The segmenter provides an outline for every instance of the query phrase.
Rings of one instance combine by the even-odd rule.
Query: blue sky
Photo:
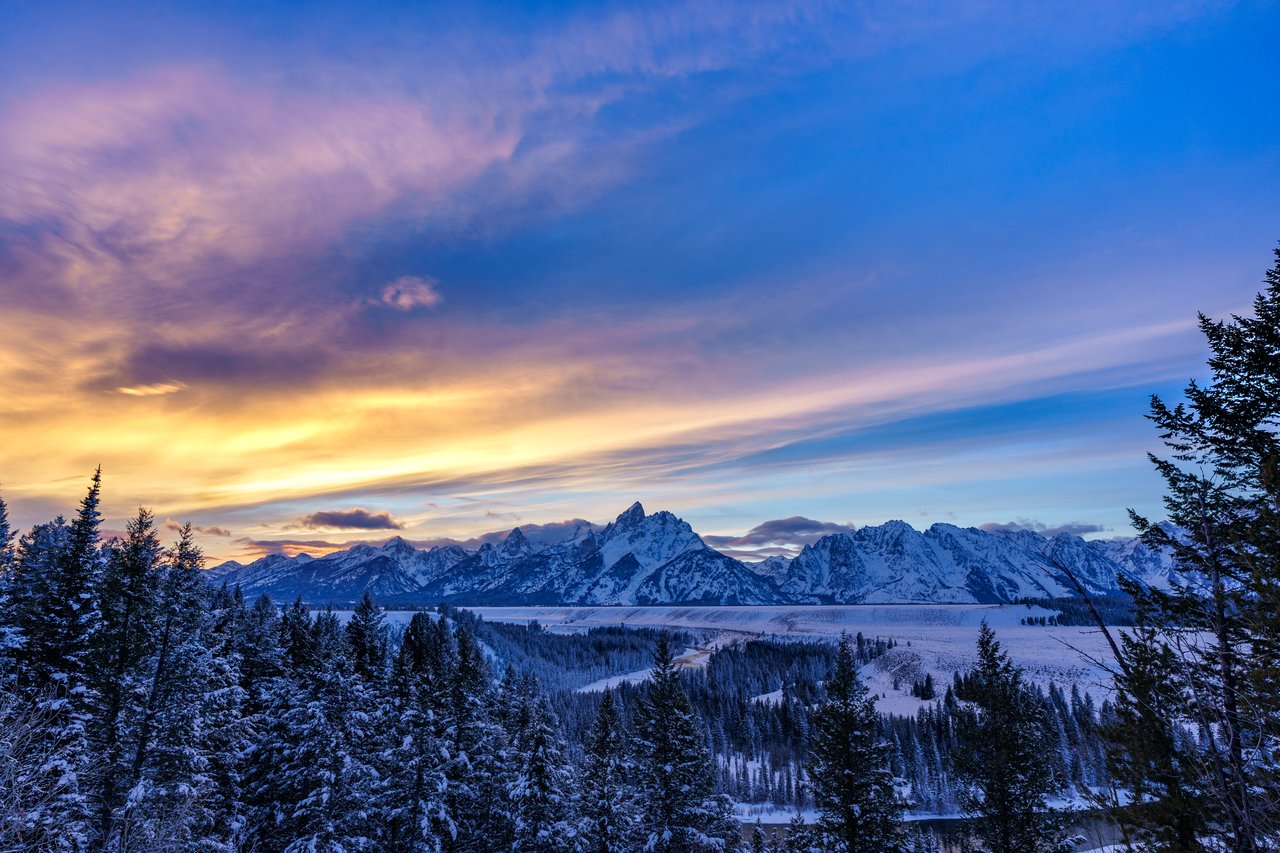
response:
[[[705,4],[380,4],[3,4],[0,14],[0,384],[7,410],[0,432],[0,489],[24,525],[68,506],[93,465],[103,464],[115,524],[140,503],[205,526],[211,555],[244,557],[289,540],[338,543],[387,531],[315,522],[386,516],[408,538],[466,537],[511,524],[610,518],[636,498],[677,511],[702,531],[728,536],[794,514],[835,523],[1087,524],[1107,536],[1126,532],[1126,506],[1158,514],[1159,486],[1143,456],[1156,442],[1143,417],[1150,393],[1174,397],[1205,359],[1194,315],[1246,311],[1280,235],[1280,9],[1273,3]]]

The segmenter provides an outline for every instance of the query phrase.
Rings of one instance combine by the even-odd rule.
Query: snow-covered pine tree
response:
[[[305,851],[351,851],[377,848],[375,812],[371,798],[375,774],[365,751],[375,743],[366,711],[358,706],[343,631],[335,615],[328,611],[311,620],[304,608],[294,607],[287,612],[292,645],[306,653],[286,657],[290,661],[311,663],[277,681],[274,703],[268,714],[269,724],[259,747],[252,751],[251,798],[253,808],[250,847],[298,853]],[[299,636],[305,630],[307,641]]]
[[[7,506],[0,496],[0,689],[11,691],[16,687],[16,675],[9,650],[20,642],[20,632],[10,621],[10,615],[16,611],[18,605],[14,595],[22,593],[15,589],[16,554],[14,541],[17,535],[9,520]]]
[[[446,809],[453,826],[451,833],[443,838],[443,849],[450,852],[481,853],[509,848],[513,839],[513,824],[508,793],[510,789],[511,757],[505,730],[495,721],[494,694],[488,667],[475,636],[465,624],[458,624],[454,632],[453,647],[455,651],[452,671],[447,676],[448,702],[442,727],[442,739],[449,755],[446,767]]]
[[[152,650],[158,609],[159,567],[162,549],[151,512],[143,508],[127,525],[125,539],[109,542],[97,594],[100,624],[90,661],[90,676],[96,700],[88,738],[94,753],[95,769],[86,791],[93,801],[94,835],[103,844],[112,836],[117,815],[124,806],[131,784],[133,757],[130,742],[138,733],[130,729],[143,715],[137,705],[146,690],[144,662]]]
[[[94,594],[101,565],[99,546],[101,471],[96,471],[75,519],[67,526],[60,520],[36,528],[23,537],[10,589],[18,595],[7,598],[5,618],[16,642],[9,650],[18,678],[15,686],[33,706],[31,712],[39,723],[33,750],[47,758],[41,765],[21,768],[16,784],[37,794],[32,801],[39,804],[22,817],[22,842],[42,850],[76,850],[88,843],[90,810],[85,773],[91,760],[86,728],[95,702],[87,672],[98,622]]]
[[[375,602],[370,592],[366,589],[346,625],[345,631],[354,674],[372,688],[379,688],[384,680],[387,648],[386,633],[381,609]]]
[[[54,521],[34,526],[19,538],[9,570],[4,580],[4,610],[0,612],[4,643],[0,648],[7,685],[27,700],[34,701],[38,694],[49,687],[49,667],[41,664],[40,644],[48,641],[41,633],[47,626],[43,616],[60,555],[66,546],[69,530],[63,518],[58,516]]]
[[[301,675],[314,673],[320,663],[311,613],[299,596],[294,602],[281,613],[279,622],[280,642],[285,664],[291,672]]]
[[[545,697],[528,703],[528,718],[521,736],[518,753],[519,767],[510,784],[509,795],[514,823],[514,839],[511,850],[515,853],[557,853],[573,849],[575,826],[573,811],[575,785],[571,769],[565,758],[556,720],[546,706]]]
[[[820,836],[806,823],[798,812],[789,822],[786,829],[776,834],[770,846],[770,853],[826,853],[826,849],[822,845]]]
[[[605,689],[600,708],[586,745],[586,759],[582,774],[578,804],[579,824],[576,850],[580,853],[623,853],[635,848],[637,799],[634,787],[635,767],[625,730],[612,690]]]
[[[445,707],[443,685],[452,655],[447,631],[440,634],[427,613],[415,613],[404,632],[394,662],[386,701],[390,716],[384,735],[386,742],[381,760],[383,781],[380,791],[379,819],[384,828],[386,850],[408,853],[425,853],[439,849],[441,836],[452,838],[457,829],[445,803],[445,772],[446,751],[439,735]]]
[[[206,795],[201,817],[209,822],[197,827],[206,848],[219,851],[240,849],[247,817],[243,796],[243,758],[250,744],[253,723],[245,716],[247,694],[240,684],[243,661],[239,641],[248,617],[248,608],[240,588],[229,589],[225,584],[211,595],[209,624],[204,644],[209,651],[209,670],[201,703],[201,722],[198,747],[205,761]]]
[[[972,831],[992,853],[1058,853],[1072,848],[1063,844],[1066,835],[1060,817],[1048,807],[1047,797],[1062,788],[1062,781],[1054,775],[1052,743],[1041,703],[1023,682],[1022,672],[1001,649],[992,629],[984,620],[979,631],[977,664],[962,681],[960,698],[970,703],[958,709],[956,719],[957,746],[953,756],[954,769],[969,786],[962,798],[965,809],[972,817]]]
[[[834,667],[826,682],[827,697],[814,714],[810,756],[809,776],[815,804],[820,814],[818,828],[828,846],[843,853],[890,853],[901,848],[901,804],[897,798],[889,768],[889,746],[879,734],[879,714],[857,672],[852,642],[846,633],[841,639]]]
[[[271,697],[278,680],[284,673],[284,652],[280,642],[283,630],[277,608],[268,596],[263,595],[256,599],[245,614],[236,636],[239,684],[244,693],[244,717],[249,725],[255,725],[270,706]]]
[[[727,797],[714,793],[715,775],[703,728],[684,689],[665,633],[658,638],[650,684],[641,699],[638,711],[637,741],[639,762],[639,786],[643,816],[644,850],[657,852],[735,850],[741,845],[741,832]]]
[[[206,605],[206,590],[200,572],[203,558],[189,525],[184,525],[173,549],[167,553],[160,572],[152,645],[142,664],[144,679],[139,685],[137,716],[132,726],[128,800],[120,820],[122,845],[126,849],[187,851],[203,840],[200,833],[215,823],[209,800],[208,759],[201,749],[207,694],[213,669],[205,634],[210,615]]]
[[[8,516],[8,508],[2,496],[0,496],[0,579],[7,573],[13,556],[13,545],[15,533]]]

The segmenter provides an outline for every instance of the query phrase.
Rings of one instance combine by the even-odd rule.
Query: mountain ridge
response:
[[[319,557],[268,555],[245,565],[231,560],[207,571],[210,583],[239,584],[246,594],[321,603],[354,601],[367,590],[385,604],[533,605],[826,604],[875,603],[1002,603],[1025,597],[1056,597],[1076,594],[1060,566],[1067,565],[1091,594],[1115,593],[1121,574],[1152,585],[1166,586],[1172,566],[1169,555],[1154,552],[1138,540],[1087,541],[1066,532],[1047,537],[1032,531],[990,531],[938,523],[920,532],[902,520],[824,535],[791,559],[772,557],[758,564],[743,563],[708,546],[686,521],[665,510],[649,514],[638,501],[605,526],[577,527],[559,542],[535,547],[517,526],[499,542],[487,541],[472,551],[454,543],[419,549],[397,535],[380,546],[364,543]]]

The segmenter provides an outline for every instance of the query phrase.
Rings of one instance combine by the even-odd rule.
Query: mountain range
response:
[[[380,546],[364,544],[320,557],[269,555],[245,565],[232,561],[209,570],[209,582],[240,585],[246,595],[267,594],[278,600],[345,603],[358,599],[366,589],[384,604],[542,605],[801,604],[846,603],[1001,603],[1024,597],[1058,597],[1076,594],[1061,567],[1067,565],[1091,594],[1115,593],[1120,574],[1154,585],[1167,585],[1172,561],[1136,539],[1088,541],[1064,532],[1047,538],[1033,531],[989,531],[938,523],[920,532],[901,520],[823,536],[792,559],[773,557],[755,564],[738,561],[708,546],[687,522],[664,510],[650,514],[637,502],[603,528],[585,525],[551,545],[533,546],[517,526],[500,543],[486,543],[473,550],[454,544],[421,549],[397,536]]]

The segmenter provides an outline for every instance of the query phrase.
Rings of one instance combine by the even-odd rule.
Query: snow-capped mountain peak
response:
[[[518,526],[497,544],[487,543],[473,552],[455,544],[420,550],[398,535],[379,545],[364,543],[317,558],[271,554],[244,566],[231,561],[210,571],[211,582],[241,583],[247,594],[266,593],[284,601],[299,595],[310,601],[354,601],[366,588],[386,603],[577,604],[995,602],[1076,594],[1061,568],[1066,564],[1091,593],[1114,592],[1120,573],[1154,585],[1166,585],[1174,569],[1169,555],[1156,552],[1136,539],[1088,542],[1064,532],[1048,539],[1033,531],[988,531],[938,523],[921,532],[902,520],[825,535],[792,559],[774,558],[750,567],[707,546],[687,522],[666,510],[648,514],[637,501],[602,529],[579,525],[557,543],[535,546]]]
[[[637,501],[626,510],[617,516],[613,525],[620,528],[633,527],[637,526],[645,520],[646,514],[641,502]]]

